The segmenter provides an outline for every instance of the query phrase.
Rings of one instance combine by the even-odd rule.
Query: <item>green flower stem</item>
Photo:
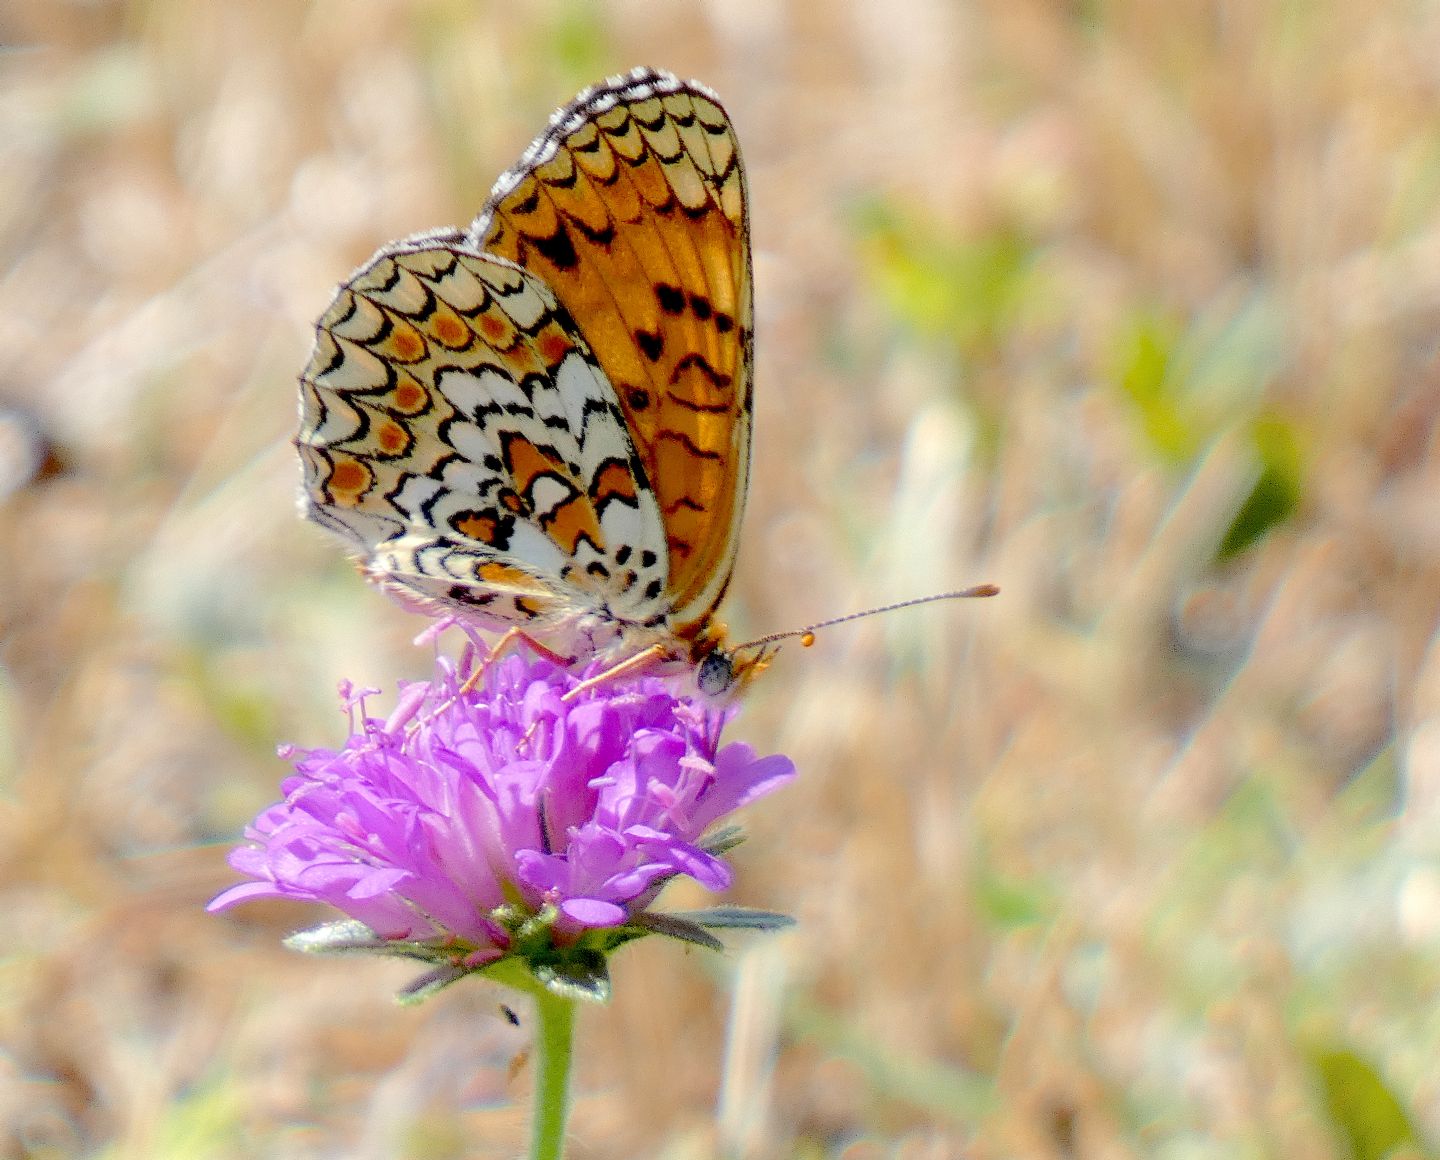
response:
[[[569,1082],[571,1069],[575,1007],[574,1001],[557,996],[543,987],[533,989],[537,1022],[536,1035],[536,1077],[529,1160],[562,1160],[569,1107]]]

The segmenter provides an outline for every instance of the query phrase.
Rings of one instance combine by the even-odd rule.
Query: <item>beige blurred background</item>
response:
[[[705,80],[737,123],[750,175],[758,300],[757,425],[752,491],[729,620],[744,635],[981,580],[1003,586],[998,601],[925,607],[827,631],[811,650],[786,649],[731,734],[798,761],[800,781],[750,812],[730,901],[795,913],[799,931],[770,941],[738,938],[723,959],[652,940],[620,954],[613,1004],[582,1013],[574,1158],[1359,1157],[1440,1156],[1440,448],[1440,8],[1431,3],[1252,0],[826,0],[673,2],[10,0],[0,18],[0,852],[0,1158],[510,1158],[525,1137],[529,1021],[509,1026],[496,988],[463,984],[417,1010],[394,1005],[403,965],[309,960],[279,948],[281,936],[326,915],[267,903],[208,917],[202,905],[233,879],[223,854],[284,774],[275,743],[333,744],[344,734],[333,689],[341,677],[386,688],[427,671],[416,621],[364,586],[331,541],[295,519],[295,378],[333,284],[386,239],[468,219],[552,111],[585,84],[641,62]]]

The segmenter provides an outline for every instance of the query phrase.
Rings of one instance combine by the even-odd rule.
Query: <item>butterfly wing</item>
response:
[[[385,248],[343,285],[317,327],[316,349],[301,379],[301,427],[296,441],[303,464],[302,504],[309,517],[351,542],[371,576],[416,597],[502,625],[562,620],[579,611],[604,610],[604,619],[643,623],[664,614],[666,535],[614,393],[574,321],[540,280],[505,260],[477,251],[460,234],[436,232]]]
[[[477,248],[513,261],[543,280],[579,326],[611,385],[660,511],[668,566],[665,590],[670,631],[685,640],[703,632],[730,579],[746,490],[751,424],[752,284],[744,174],[733,126],[712,92],[655,70],[638,69],[585,91],[559,112],[513,170],[502,177],[469,233]]]

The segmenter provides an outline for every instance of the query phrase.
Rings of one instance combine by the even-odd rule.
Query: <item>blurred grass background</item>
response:
[[[294,382],[333,284],[386,239],[469,218],[556,105],[599,77],[644,62],[702,79],[720,92],[738,127],[749,170],[759,299],[754,483],[729,619],[750,634],[975,581],[999,582],[999,600],[914,610],[825,632],[811,652],[789,648],[756,689],[734,735],[796,757],[802,780],[751,812],[732,901],[796,913],[799,931],[713,958],[647,942],[621,955],[612,1005],[583,1014],[573,1156],[584,1158],[1440,1157],[1440,362],[1440,5],[1398,0],[970,0],[622,2],[11,0],[0,18],[0,888],[6,932],[0,1000],[0,1158],[512,1157],[523,1139],[528,1070],[496,989],[463,985],[416,1011],[392,1005],[404,966],[305,960],[277,944],[318,912],[258,905],[215,919],[202,905],[233,878],[222,857],[246,820],[277,792],[276,742],[332,743],[338,678],[386,687],[427,671],[414,620],[362,585],[329,540],[294,519]]]

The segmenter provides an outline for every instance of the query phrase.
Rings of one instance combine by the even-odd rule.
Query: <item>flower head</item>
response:
[[[759,757],[743,743],[720,744],[721,729],[736,710],[674,695],[659,678],[600,683],[566,699],[582,678],[523,652],[480,662],[472,645],[458,666],[441,658],[432,681],[402,685],[397,708],[385,719],[368,715],[371,691],[345,691],[352,736],[337,750],[281,748],[296,770],[282,785],[284,800],[263,811],[246,831],[247,844],[231,852],[230,865],[253,880],[227,889],[209,905],[216,911],[259,897],[326,902],[363,925],[367,949],[402,943],[410,954],[473,970],[512,956],[553,961],[570,948],[601,952],[646,930],[647,909],[666,881],[683,873],[714,891],[729,886],[730,870],[701,836],[715,822],[794,777],[793,764],[783,756]]]

